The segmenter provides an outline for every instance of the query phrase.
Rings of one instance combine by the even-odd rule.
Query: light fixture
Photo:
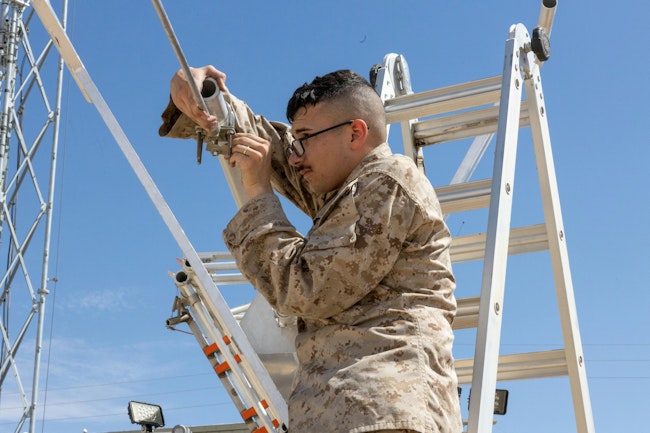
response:
[[[130,401],[128,405],[128,413],[132,423],[141,425],[143,432],[151,432],[156,428],[164,426],[164,419],[161,406],[157,405],[133,401]]]
[[[493,414],[498,415],[505,415],[507,410],[507,406],[509,391],[502,389],[496,389],[495,394]],[[471,388],[470,391],[470,397],[468,397],[468,404],[471,397]],[[460,396],[460,387],[459,389],[459,398]]]
[[[496,389],[495,392],[494,410],[494,414],[499,415],[506,415],[508,396],[508,390]]]

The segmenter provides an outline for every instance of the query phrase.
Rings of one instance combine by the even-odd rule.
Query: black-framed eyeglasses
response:
[[[319,131],[307,135],[299,139],[294,139],[288,148],[286,149],[287,157],[290,157],[293,152],[297,157],[301,157],[304,153],[304,144],[303,142],[320,134],[327,132],[345,125],[351,124],[355,120],[350,120],[343,122]]]

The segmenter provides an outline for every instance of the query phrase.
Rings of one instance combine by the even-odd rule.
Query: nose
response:
[[[303,162],[304,153],[303,156],[297,156],[295,152],[291,152],[288,159],[289,164],[295,167],[299,166]]]

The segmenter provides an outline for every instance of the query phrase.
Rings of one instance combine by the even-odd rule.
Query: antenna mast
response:
[[[40,24],[28,2],[16,0],[2,0],[0,26],[0,255],[5,261],[0,280],[0,410],[15,411],[16,425],[14,431],[34,433],[36,423],[46,296],[49,292],[48,269],[59,129],[63,65],[46,32],[39,29],[28,29],[30,23]],[[67,13],[67,0],[62,0],[64,23]]]

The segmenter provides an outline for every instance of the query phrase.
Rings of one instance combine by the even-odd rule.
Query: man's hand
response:
[[[239,165],[242,183],[249,200],[259,195],[266,193],[273,192],[270,180],[271,178],[271,154],[269,142],[255,135],[247,133],[237,133],[233,135],[233,152],[229,159],[231,166]]]
[[[218,124],[218,120],[215,116],[203,111],[198,102],[194,100],[193,94],[183,71],[179,69],[172,78],[170,85],[170,89],[171,97],[176,107],[207,131],[209,131]],[[227,75],[210,65],[199,68],[189,68],[192,74],[192,78],[200,91],[206,78],[210,77],[215,79],[220,90],[224,92],[228,92],[225,83]]]

